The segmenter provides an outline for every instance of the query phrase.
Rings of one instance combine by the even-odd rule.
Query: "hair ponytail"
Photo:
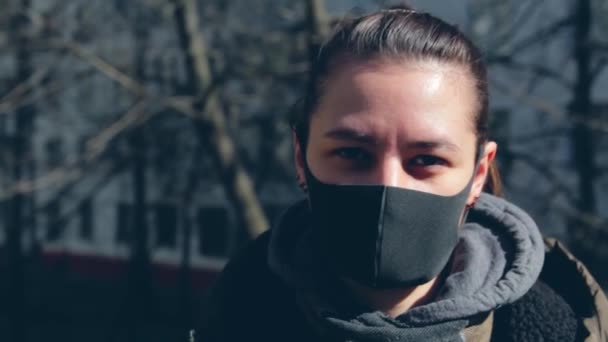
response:
[[[502,180],[501,179],[497,164],[494,159],[490,164],[488,172],[488,177],[484,186],[483,191],[499,197],[503,197],[504,196]]]

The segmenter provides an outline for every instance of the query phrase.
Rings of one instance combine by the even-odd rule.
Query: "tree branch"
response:
[[[574,19],[572,15],[571,15],[557,21],[550,25],[546,27],[542,28],[531,34],[528,37],[513,45],[512,52],[519,53],[540,42],[547,40],[561,32],[564,29],[574,23]]]
[[[45,98],[62,91],[78,85],[76,81],[80,81],[91,74],[91,70],[86,70],[76,74],[74,79],[73,79],[68,82],[61,80],[55,80],[51,81],[46,84],[37,86],[37,91],[33,92],[29,91],[19,96],[6,97],[6,100],[0,101],[0,115],[7,114],[20,108],[34,103],[38,100]]]
[[[192,108],[192,114],[198,120],[199,137],[203,143],[211,147],[211,154],[216,164],[226,192],[235,206],[238,217],[253,238],[268,228],[268,223],[256,194],[250,177],[239,162],[233,140],[229,136],[222,107],[219,102],[219,98],[213,93],[209,93],[209,89],[214,87],[214,80],[209,63],[204,38],[200,31],[200,25],[196,0],[174,0],[175,6],[175,20],[186,58],[192,85],[196,92],[197,100],[195,104],[196,108]],[[199,101],[206,97],[204,102]]]
[[[493,50],[500,50],[500,47],[504,46],[516,36],[518,30],[525,25],[528,20],[533,17],[540,8],[543,3],[540,1],[533,0],[527,2],[527,8],[522,4],[520,8],[524,8],[518,11],[519,15],[511,20],[509,25],[509,29],[497,33],[496,43],[492,44]],[[497,7],[501,6],[501,2],[497,1],[493,1],[488,7],[484,8],[484,12],[489,12],[499,10],[491,7]]]
[[[34,73],[28,78],[14,87],[5,95],[0,99],[0,104],[6,102],[11,102],[15,98],[20,98],[31,91],[42,83],[44,79],[48,76],[50,71],[50,67],[46,67],[38,70]]]
[[[114,161],[109,166],[103,167],[95,166],[96,171],[102,171],[103,177],[90,188],[81,198],[90,198],[104,187],[108,182],[112,180],[115,175],[123,171],[129,164],[123,160],[119,160],[118,162]],[[40,212],[44,212],[55,202],[65,197],[69,194],[71,189],[69,185],[66,184],[57,194],[40,206],[36,207],[35,211]],[[68,213],[61,216],[60,221],[62,221],[70,217],[70,215],[76,212],[83,200],[80,200],[73,208],[67,211]],[[90,164],[89,168],[93,166]],[[86,170],[82,172],[85,174]]]
[[[539,112],[551,115],[557,118],[570,120],[573,123],[580,123],[595,131],[602,133],[608,133],[608,122],[604,120],[600,119],[573,117],[569,117],[567,112],[541,98],[528,94],[524,91],[518,90],[497,79],[493,78],[491,80],[492,85],[500,91],[518,100],[520,100]]]
[[[571,193],[572,191],[566,184],[562,183],[560,177],[556,176],[553,172],[553,168],[550,167],[529,155],[524,153],[512,151],[513,150],[506,150],[501,153],[508,155],[505,157],[515,160],[523,162],[535,170],[544,177],[553,185],[557,192],[561,193],[563,195],[572,203],[576,203],[577,199],[573,197]]]
[[[55,169],[35,179],[19,181],[15,183],[7,190],[0,193],[0,200],[6,199],[18,194],[26,194],[53,186],[62,186],[68,182],[72,182],[82,177],[86,166],[95,162],[106,149],[109,142],[120,133],[136,124],[140,124],[152,115],[149,113],[145,112],[146,103],[142,100],[137,103],[118,120],[91,139],[86,144],[86,152],[70,164]]]
[[[566,127],[558,127],[550,129],[544,131],[536,132],[529,134],[513,135],[509,135],[508,138],[509,139],[516,142],[520,144],[523,143],[529,143],[553,137],[563,136],[569,132],[569,129]]]
[[[91,65],[113,80],[117,82],[122,86],[137,96],[142,97],[147,96],[147,91],[143,85],[119,70],[115,67],[96,55],[90,52],[75,42],[64,42],[61,46]]]
[[[536,64],[528,64],[517,61],[513,58],[513,55],[495,55],[497,56],[492,56],[487,60],[488,64],[497,64],[505,67],[519,70],[532,72],[538,76],[545,77],[553,80],[557,82],[569,90],[573,90],[573,84],[568,79],[564,77],[562,73],[558,72],[547,67],[542,65]]]
[[[518,100],[521,100],[540,112],[546,113],[554,116],[563,118],[567,117],[567,113],[561,109],[542,99],[534,96],[529,95],[524,91],[518,90],[502,81],[501,81],[496,78],[491,78],[491,85],[498,89],[500,91]]]

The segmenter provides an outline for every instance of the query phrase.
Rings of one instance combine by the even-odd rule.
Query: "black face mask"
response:
[[[447,264],[458,239],[458,228],[472,183],[472,179],[460,193],[452,196],[442,196],[413,190],[381,185],[341,185],[327,184],[320,181],[306,168],[312,219],[312,235],[315,243],[331,268],[339,275],[356,281],[366,286],[374,288],[386,288],[409,287],[426,283],[438,275]]]

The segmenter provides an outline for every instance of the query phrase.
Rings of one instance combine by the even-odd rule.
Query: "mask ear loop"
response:
[[[485,143],[481,143],[477,148],[476,165],[474,170],[473,177],[474,178],[477,171],[479,167],[481,159],[484,154],[484,149]],[[476,197],[473,202],[473,203],[465,205],[465,209],[461,220],[461,225],[465,223],[466,223],[468,215],[470,211],[475,205],[478,199],[478,197]]]

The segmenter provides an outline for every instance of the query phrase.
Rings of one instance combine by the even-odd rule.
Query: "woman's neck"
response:
[[[358,300],[372,309],[381,311],[393,318],[398,316],[406,312],[412,308],[426,303],[432,299],[440,282],[438,276],[424,284],[409,288],[385,289],[375,289],[364,286],[350,280],[345,281],[347,287]]]

